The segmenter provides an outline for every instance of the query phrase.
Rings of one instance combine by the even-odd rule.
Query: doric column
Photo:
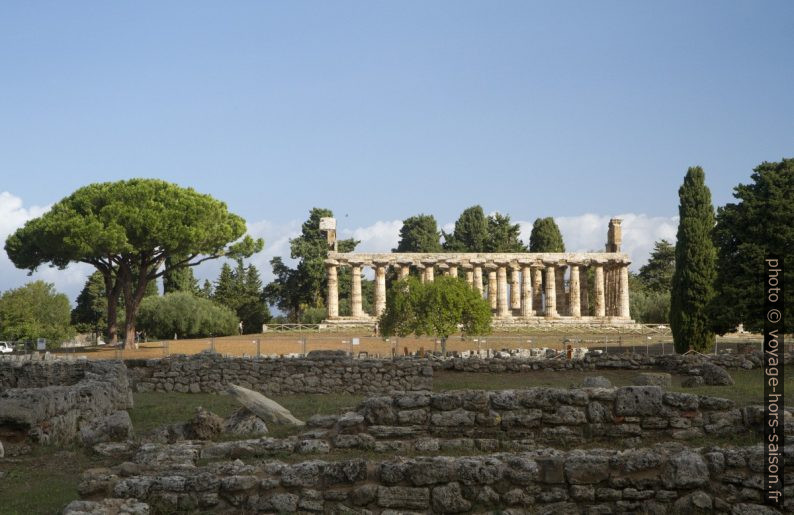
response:
[[[480,295],[484,297],[484,288],[483,281],[482,266],[476,264],[473,269],[473,279],[474,287],[480,294]]]
[[[465,277],[466,282],[470,285],[468,286],[474,287],[474,276],[473,267],[470,266],[472,265],[464,265]]]
[[[433,282],[434,278],[434,273],[435,261],[427,261],[422,263],[425,265],[425,282]]]
[[[352,288],[351,293],[351,313],[352,317],[357,318],[363,317],[361,282],[361,264],[355,263],[351,263]]]
[[[511,265],[510,288],[510,310],[521,310],[520,269],[519,265]]]
[[[555,275],[556,307],[557,313],[561,316],[565,316],[569,314],[568,309],[568,305],[565,288],[564,279],[566,268],[566,266],[558,266],[555,270]]]
[[[531,270],[528,264],[522,265],[521,278],[521,316],[525,318],[531,317],[533,313],[531,283]]]
[[[329,319],[333,319],[338,318],[338,278],[337,269],[338,261],[326,261],[327,279],[328,290],[327,291],[327,315]]]
[[[598,318],[603,318],[606,316],[605,295],[605,286],[604,267],[601,263],[594,264],[594,291],[595,297],[594,316]]]
[[[580,272],[580,298],[581,310],[582,316],[590,316],[589,301],[589,277],[588,272],[586,267],[583,267]]]
[[[449,266],[445,263],[441,263],[437,265],[440,271],[443,276],[450,276]]]
[[[419,264],[415,266],[419,272],[420,282],[425,284],[426,280],[426,275],[425,266],[421,264]]]
[[[488,273],[488,299],[492,310],[497,310],[497,276],[496,267],[493,263],[488,263],[485,267]]]
[[[375,316],[378,317],[382,314],[386,307],[386,263],[375,263]]]
[[[619,281],[620,293],[619,317],[629,319],[630,317],[629,285],[628,265],[624,264],[619,268],[620,279]]]
[[[403,279],[407,277],[410,273],[410,268],[411,262],[407,261],[398,261],[399,267],[398,279]]]
[[[453,277],[457,278],[458,276],[458,262],[456,261],[446,261],[449,266],[449,273],[450,277]]]
[[[556,267],[552,264],[547,264],[545,270],[545,316],[548,318],[552,318],[557,316],[556,305]]]
[[[542,315],[543,293],[543,270],[541,266],[532,267],[532,279],[533,301],[535,311],[538,316]]]
[[[570,305],[570,316],[577,318],[581,318],[580,291],[580,281],[579,266],[575,264],[570,264],[570,293],[569,297]]]
[[[509,315],[508,297],[507,288],[507,268],[506,263],[499,263],[497,270],[497,316],[503,318],[507,318]]]

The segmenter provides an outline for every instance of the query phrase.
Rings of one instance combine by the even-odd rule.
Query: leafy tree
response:
[[[125,181],[92,184],[79,189],[57,203],[44,215],[28,222],[6,240],[5,250],[16,267],[33,271],[45,263],[62,268],[73,262],[84,262],[92,265],[103,275],[108,303],[108,324],[111,343],[117,339],[116,314],[119,294],[124,296],[126,342],[134,342],[136,317],[148,284],[164,274],[163,263],[170,257],[179,257],[179,261],[172,262],[172,269],[191,266],[226,255],[249,255],[261,249],[262,241],[246,237],[238,241],[245,233],[245,221],[240,217],[228,212],[226,205],[210,196],[160,180],[152,179],[134,179]]]
[[[634,319],[641,323],[648,323],[665,324],[669,323],[670,298],[670,288],[659,290],[653,289],[647,286],[643,280],[637,275],[630,273],[629,278],[629,282],[631,294],[630,299],[630,310]]]
[[[275,279],[265,287],[265,298],[287,314],[290,320],[296,321],[304,310],[309,308],[324,307],[327,288],[327,281],[324,262],[327,256],[328,248],[326,236],[319,228],[320,218],[334,216],[330,209],[312,208],[309,217],[302,225],[301,235],[290,240],[291,258],[299,261],[295,269],[291,268],[283,262],[283,258],[275,257],[270,261]],[[338,252],[352,252],[359,242],[353,239],[337,240]],[[350,281],[349,271],[342,268],[339,272],[340,299],[344,292],[345,285],[349,285]]]
[[[455,223],[455,228],[451,234],[442,233],[444,237],[444,243],[443,248],[448,251],[457,252],[486,252],[486,246],[488,242],[489,230],[488,221],[481,206],[475,205],[464,210],[458,219]]]
[[[705,175],[701,167],[693,167],[688,170],[679,192],[679,222],[675,252],[675,268],[672,281],[670,320],[675,348],[680,354],[691,348],[701,352],[713,345],[715,339],[708,313],[708,307],[714,296],[714,284],[716,273],[716,253],[712,240],[712,231],[714,227],[714,210],[712,204],[710,191],[705,184]]]
[[[552,217],[539,218],[534,221],[530,237],[530,243],[529,248],[530,252],[545,252],[550,253],[565,252],[565,248],[562,235],[556,223]]]
[[[197,296],[207,299],[211,299],[213,296],[213,286],[211,282],[207,279],[205,279],[204,283],[197,293]]]
[[[76,306],[71,313],[71,323],[75,325],[76,329],[81,332],[86,332],[93,331],[97,333],[105,330],[107,322],[107,301],[103,278],[101,273],[97,271],[90,275],[76,300]]]
[[[420,214],[405,219],[400,230],[400,238],[397,248],[392,251],[397,252],[442,252],[442,247],[440,241],[441,232],[439,232],[435,218],[431,215]]]
[[[488,217],[487,221],[488,231],[488,235],[485,246],[486,252],[523,252],[527,250],[525,245],[520,240],[520,228],[519,224],[512,224],[509,215],[503,215],[496,213]]]
[[[717,248],[717,267],[716,294],[710,310],[714,329],[721,334],[734,330],[738,324],[743,324],[746,330],[759,331],[763,329],[764,286],[763,282],[764,258],[775,255],[782,257],[785,263],[783,283],[790,293],[794,280],[794,186],[794,159],[789,158],[775,163],[765,162],[754,169],[751,184],[740,184],[734,190],[735,203],[729,203],[717,211],[714,241]],[[791,333],[794,322],[794,302],[788,302],[784,307],[785,332]]]
[[[647,263],[641,267],[638,276],[644,287],[652,291],[663,292],[669,292],[672,285],[672,279],[675,267],[675,248],[671,243],[664,239],[655,242],[654,248]]]
[[[210,336],[220,336],[234,334],[236,330],[238,318],[234,312],[225,306],[221,306],[210,300],[198,297],[188,292],[178,291],[155,297],[148,297],[141,302],[138,327],[148,335],[163,339],[173,338],[175,334],[180,338],[194,338]]]
[[[432,335],[441,339],[442,352],[446,353],[446,341],[450,335],[460,331],[465,335],[488,334],[491,329],[491,311],[488,302],[464,281],[455,277],[441,276],[432,282],[422,283],[414,277],[409,277],[394,283],[387,296],[386,309],[378,322],[382,336]]]
[[[238,320],[243,322],[243,332],[248,333],[259,333],[262,325],[270,320],[270,313],[264,298],[264,290],[259,273],[254,265],[245,266],[240,258],[235,269],[232,269],[226,262],[222,267],[220,275],[214,291],[213,299],[218,303],[229,308],[236,313]]]
[[[194,294],[198,294],[199,290],[198,282],[195,278],[192,268],[182,266],[178,267],[173,267],[174,263],[178,263],[184,259],[182,256],[176,257],[169,256],[165,261],[165,268],[163,276],[163,290],[165,294],[177,291],[186,291]]]
[[[59,347],[63,341],[74,336],[75,330],[70,324],[70,307],[68,298],[63,294],[57,292],[52,284],[41,281],[35,281],[18,288],[4,292],[0,299],[0,336],[7,340],[32,340],[45,337],[49,348]]]

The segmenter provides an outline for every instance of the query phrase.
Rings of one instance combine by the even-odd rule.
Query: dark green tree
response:
[[[778,162],[764,162],[754,169],[751,184],[740,184],[734,190],[735,203],[729,203],[717,211],[714,241],[718,251],[717,266],[716,294],[711,309],[713,328],[720,334],[732,331],[741,323],[749,331],[759,331],[763,330],[764,284],[764,258],[775,255],[784,258],[784,286],[790,293],[794,284],[794,199],[794,159],[789,158]],[[785,332],[791,333],[794,322],[794,302],[788,302],[784,308]]]
[[[146,333],[147,337],[151,336],[162,339],[172,339],[176,334],[178,338],[196,338],[210,336],[220,336],[234,334],[237,328],[238,317],[233,311],[210,300],[198,297],[188,292],[179,291],[166,294],[164,296],[148,297],[142,300],[139,317],[139,328]]]
[[[520,241],[520,228],[519,224],[512,224],[509,215],[496,214],[489,216],[487,220],[488,232],[485,248],[487,252],[523,252],[527,250],[526,246]]]
[[[164,274],[164,261],[170,257],[185,257],[172,263],[172,268],[194,266],[202,262],[224,256],[249,256],[262,248],[263,242],[245,236],[245,221],[240,217],[228,212],[226,205],[210,196],[160,180],[152,179],[133,179],[125,181],[92,184],[79,189],[57,203],[43,216],[29,221],[6,240],[5,250],[16,267],[33,271],[45,263],[62,269],[72,262],[90,263],[103,275],[108,301],[108,327],[111,343],[115,343],[117,337],[116,314],[118,306],[116,299],[122,294],[125,302],[125,342],[135,342],[135,326],[138,309],[150,283]]]
[[[675,247],[668,240],[663,239],[656,242],[648,262],[640,268],[638,276],[644,287],[652,291],[663,292],[670,291],[672,284],[672,279],[675,268]]]
[[[262,325],[271,319],[269,310],[264,298],[264,290],[259,273],[254,265],[245,266],[242,260],[238,260],[234,269],[226,263],[222,266],[219,278],[215,286],[213,299],[219,304],[229,308],[235,313],[239,321],[243,322],[243,332],[247,334],[260,332]]]
[[[565,252],[565,247],[562,235],[556,223],[552,217],[539,218],[534,221],[530,237],[530,241],[529,248],[530,252],[543,252],[550,253]]]
[[[712,204],[710,191],[705,183],[705,175],[701,167],[691,167],[688,171],[679,190],[679,221],[675,251],[675,269],[672,280],[670,322],[676,351],[682,353],[691,348],[697,351],[704,351],[713,345],[715,339],[708,313],[709,306],[714,296],[714,285],[716,274],[716,252],[712,239],[712,232],[714,228],[714,210]]]
[[[165,261],[165,268],[163,276],[163,290],[165,294],[177,291],[183,291],[195,294],[198,294],[199,290],[198,282],[195,278],[192,268],[182,266],[174,268],[173,264],[184,260],[184,256],[176,257],[169,256]]]
[[[421,214],[405,219],[400,230],[400,238],[397,248],[392,252],[442,252],[442,247],[440,241],[441,234],[438,229],[436,219],[431,215],[427,215]]]
[[[271,263],[275,279],[265,287],[266,299],[288,315],[289,320],[297,321],[304,309],[324,307],[327,282],[324,261],[329,250],[325,233],[319,229],[320,218],[333,216],[331,209],[313,208],[307,221],[303,223],[300,236],[290,240],[291,258],[299,261],[294,269],[286,265],[280,257],[272,258]],[[339,252],[352,252],[359,242],[353,239],[337,240],[337,248]],[[342,286],[350,282],[349,270],[343,269],[339,271],[340,293],[340,300],[344,292]]]
[[[35,281],[18,288],[4,292],[0,298],[0,337],[6,340],[33,340],[46,337],[48,348],[57,348],[65,340],[74,336],[75,332],[70,323],[70,307],[68,298],[63,294],[57,292],[52,284],[41,281]]]
[[[444,237],[444,250],[452,252],[486,252],[486,246],[488,242],[489,230],[488,221],[481,206],[475,205],[464,210],[456,222],[453,232],[450,234],[442,233]]]
[[[197,293],[197,296],[207,299],[211,299],[213,296],[213,286],[211,282],[207,279],[205,279],[204,283]]]
[[[441,340],[442,353],[446,353],[446,342],[449,336],[459,331],[465,335],[489,334],[491,330],[491,311],[488,302],[464,281],[456,277],[442,276],[431,282],[421,283],[418,279],[411,277],[395,282],[387,295],[386,309],[379,320],[379,328],[382,336],[433,335]]]
[[[95,271],[90,275],[76,300],[76,305],[71,314],[71,322],[79,332],[94,332],[98,334],[102,333],[106,330],[107,320],[107,302],[104,282],[101,272]]]
[[[630,311],[634,319],[639,323],[652,324],[669,324],[670,299],[670,291],[669,287],[665,290],[656,290],[648,287],[642,279],[637,275],[630,272],[629,279],[630,293]]]

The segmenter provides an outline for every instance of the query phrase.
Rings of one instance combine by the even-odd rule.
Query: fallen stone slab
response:
[[[301,427],[306,424],[292,415],[290,411],[262,394],[231,383],[226,391],[246,408],[260,418],[266,421]]]
[[[648,372],[644,373],[641,373],[634,377],[633,384],[639,386],[658,386],[664,388],[669,388],[672,383],[672,376],[668,373],[655,373]]]

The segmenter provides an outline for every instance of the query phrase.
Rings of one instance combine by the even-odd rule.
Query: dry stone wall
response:
[[[353,459],[337,461],[312,460],[290,465],[279,461],[224,461],[200,465],[198,452],[187,443],[168,454],[161,449],[142,449],[134,459],[111,469],[93,469],[85,472],[79,490],[84,499],[66,508],[65,514],[81,513],[110,504],[136,505],[134,498],[164,513],[186,511],[290,513],[313,512],[362,514],[387,513],[457,513],[508,510],[512,513],[564,514],[583,513],[642,513],[653,514],[688,513],[781,513],[761,506],[763,478],[763,447],[689,449],[673,442],[648,448],[621,451],[601,449],[564,451],[542,448],[527,452],[481,456],[396,458],[372,461]],[[789,479],[785,491],[787,512],[794,510],[794,479]],[[794,466],[794,446],[787,446],[784,453],[786,466]]]
[[[110,439],[124,439],[130,436],[132,430],[129,416],[125,410],[132,407],[132,394],[125,366],[121,362],[61,361],[42,361],[38,362],[3,359],[0,363],[0,369],[3,375],[3,388],[0,392],[0,432],[5,440],[13,442],[28,438],[39,443],[63,443],[77,441],[89,445]]]
[[[127,361],[135,391],[190,392],[221,392],[231,383],[269,395],[288,394],[335,393],[380,393],[393,391],[420,390],[431,390],[433,371],[426,360],[408,359],[387,360],[369,359],[353,359],[333,354],[304,358],[266,358],[224,357],[218,354],[204,353],[193,356],[174,356],[160,359]]]

